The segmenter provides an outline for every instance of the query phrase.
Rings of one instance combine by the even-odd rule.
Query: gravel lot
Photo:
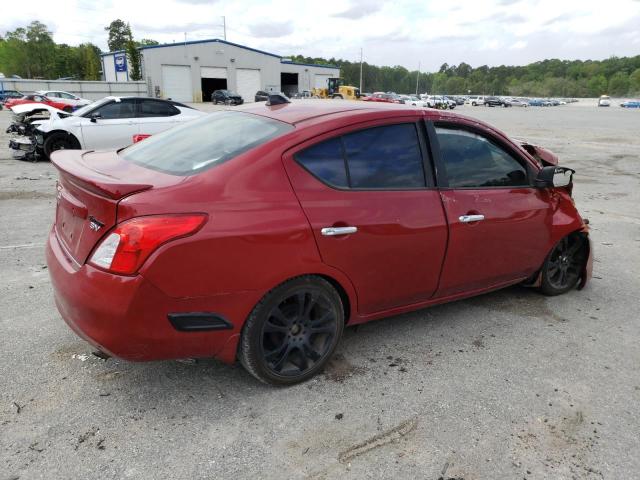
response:
[[[323,375],[296,387],[281,389],[261,385],[240,368],[212,361],[134,364],[112,359],[105,362],[90,355],[91,348],[69,330],[55,310],[42,248],[54,214],[56,172],[49,163],[28,163],[12,160],[5,133],[0,134],[0,282],[2,348],[0,352],[0,479],[106,479],[331,478],[510,479],[598,479],[639,478],[640,327],[638,314],[640,283],[640,111],[569,105],[551,108],[510,108],[461,107],[456,111],[486,120],[512,135],[545,145],[560,155],[562,164],[576,169],[574,196],[581,212],[590,219],[595,250],[594,281],[584,290],[549,299],[529,289],[515,288],[347,329],[334,361]],[[4,133],[10,114],[0,111],[0,129]]]

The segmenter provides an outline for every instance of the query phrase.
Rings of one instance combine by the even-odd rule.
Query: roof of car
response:
[[[356,113],[375,112],[384,112],[389,115],[397,116],[408,115],[415,113],[423,114],[424,109],[410,106],[390,103],[372,102],[365,102],[344,100],[296,99],[284,104],[269,106],[264,103],[253,103],[231,108],[235,111],[242,111],[272,118],[286,123],[295,124],[320,117],[350,112]],[[449,116],[449,112],[434,111],[430,112],[439,116]],[[456,117],[455,113],[450,115]]]

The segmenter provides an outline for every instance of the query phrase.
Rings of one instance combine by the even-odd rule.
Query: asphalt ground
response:
[[[628,479],[640,477],[640,374],[639,277],[640,257],[640,111],[573,105],[544,108],[493,108],[462,106],[456,111],[485,120],[515,137],[525,138],[558,152],[562,164],[576,169],[574,196],[579,210],[590,219],[595,250],[594,280],[584,289],[549,299],[530,289],[517,287],[348,329],[327,371],[302,385],[281,389],[259,384],[238,365],[229,366],[216,361],[131,363],[113,359],[103,361],[63,323],[54,305],[42,247],[54,216],[56,171],[49,162],[31,163],[12,160],[5,133],[0,134],[0,380],[0,479],[206,479],[281,478],[542,479]],[[0,131],[10,123],[9,113],[0,111]]]

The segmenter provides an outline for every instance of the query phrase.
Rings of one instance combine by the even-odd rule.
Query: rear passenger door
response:
[[[168,129],[177,124],[177,115],[181,114],[177,108],[169,103],[152,99],[138,99],[138,113],[139,133],[142,134],[154,135]]]
[[[447,227],[439,195],[434,186],[422,124],[408,117],[402,123],[386,121],[369,123],[319,136],[287,152],[284,158],[285,167],[313,231],[323,262],[343,272],[350,278],[357,292],[359,314],[365,315],[428,300],[436,290],[447,240]]]

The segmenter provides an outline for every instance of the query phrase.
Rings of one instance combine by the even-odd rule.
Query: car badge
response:
[[[104,226],[104,223],[103,223],[91,216],[89,218],[89,225],[90,229],[97,232],[98,231]]]

